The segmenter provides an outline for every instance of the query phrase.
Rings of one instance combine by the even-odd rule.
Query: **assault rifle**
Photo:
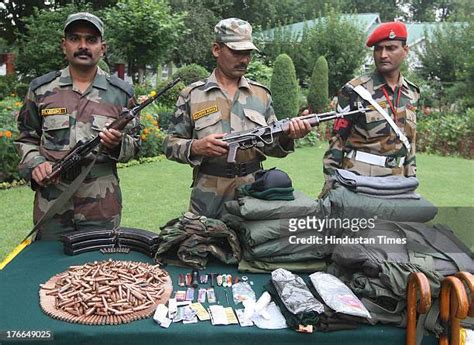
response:
[[[270,125],[266,126],[257,127],[253,129],[227,134],[221,139],[229,144],[227,160],[228,163],[235,163],[237,149],[249,149],[256,146],[259,142],[265,145],[271,145],[278,136],[285,132],[289,132],[289,125],[291,120],[287,118],[275,122]],[[368,108],[358,108],[360,109],[341,113],[334,111],[318,114],[308,114],[297,118],[308,121],[312,127],[319,125],[319,123],[339,118],[343,118],[351,115],[362,114],[369,110]]]
[[[100,137],[97,135],[96,137],[85,141],[79,141],[67,155],[52,165],[52,171],[45,179],[45,181],[49,182],[60,174],[68,171],[79,164],[88,154],[92,152],[96,153],[96,150],[100,144]],[[149,98],[138,105],[127,111],[123,112],[120,116],[107,126],[108,129],[114,129],[120,131],[124,129],[127,124],[139,115],[140,111],[155,101],[159,97],[172,88],[180,81],[179,77],[168,84],[162,89],[157,92],[152,92]]]

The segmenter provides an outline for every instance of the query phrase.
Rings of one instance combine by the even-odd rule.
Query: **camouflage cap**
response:
[[[104,26],[102,20],[96,16],[90,13],[86,12],[80,12],[69,15],[65,23],[64,30],[65,33],[67,28],[67,27],[73,23],[77,21],[85,21],[91,23],[99,32],[102,37],[104,34]]]
[[[216,42],[221,42],[225,44],[230,48],[234,50],[258,50],[256,46],[252,42],[252,28],[250,24],[246,21],[236,18],[228,18],[222,20],[216,25],[214,29],[216,36]]]

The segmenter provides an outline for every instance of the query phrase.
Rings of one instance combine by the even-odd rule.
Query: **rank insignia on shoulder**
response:
[[[42,116],[57,115],[62,115],[67,114],[67,109],[65,108],[47,108],[41,110],[41,114]]]
[[[192,114],[192,119],[195,121],[205,116],[209,115],[218,111],[218,109],[217,105],[215,105],[210,107],[209,107],[196,112]]]

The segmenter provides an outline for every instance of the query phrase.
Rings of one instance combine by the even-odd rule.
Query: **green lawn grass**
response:
[[[158,231],[160,226],[172,218],[179,216],[188,207],[192,169],[188,166],[165,160],[126,168],[119,169],[123,196],[123,210],[122,225]],[[474,220],[470,207],[474,206],[474,161],[457,158],[418,154],[418,177],[420,181],[419,192],[438,207],[451,210],[453,206],[466,207],[457,213],[442,211],[436,220],[450,224],[474,249]],[[32,216],[33,192],[27,187],[19,187],[13,189],[0,191],[1,206],[0,211],[0,261],[23,239],[32,227]],[[263,165],[267,168],[275,166],[287,172],[293,180],[294,187],[311,196],[316,198],[323,184],[323,178],[321,164],[325,148],[325,147],[308,147],[300,149],[284,159],[269,158]],[[466,221],[466,214],[470,216],[471,221]]]

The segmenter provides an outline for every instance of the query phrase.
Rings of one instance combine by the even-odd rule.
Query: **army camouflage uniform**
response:
[[[277,120],[273,109],[269,90],[263,86],[244,77],[240,78],[239,87],[233,100],[229,99],[225,92],[218,86],[214,71],[209,78],[194,83],[186,87],[181,93],[177,102],[177,109],[171,123],[164,145],[165,153],[168,159],[189,164],[194,168],[191,198],[189,209],[193,213],[211,218],[220,218],[223,211],[224,202],[234,199],[235,189],[241,185],[255,181],[253,173],[240,176],[227,177],[215,176],[201,171],[205,166],[207,171],[227,166],[225,155],[220,157],[191,157],[191,145],[193,140],[203,138],[211,134],[236,132],[270,124]],[[265,158],[265,154],[277,157],[284,157],[295,148],[293,140],[289,140],[287,147],[282,147],[277,139],[273,144],[259,149],[237,150],[236,164],[245,164],[249,162],[257,162],[258,166]]]
[[[415,144],[416,136],[416,108],[419,97],[419,88],[401,75],[394,92],[386,83],[382,75],[376,71],[371,74],[356,78],[349,82],[352,86],[363,85],[371,94],[374,100],[384,108],[408,139],[412,149],[408,154],[404,145],[397,137],[394,131],[382,115],[374,109],[363,114],[348,118],[335,120],[333,134],[329,143],[329,147],[324,156],[323,163],[326,182],[322,195],[330,188],[330,178],[334,173],[335,169],[339,168],[346,169],[360,175],[369,176],[386,176],[391,175],[416,176]],[[338,96],[337,111],[341,112],[353,109],[358,102],[362,102],[362,107],[371,107],[367,101],[361,99],[355,92],[343,87]],[[366,163],[355,159],[355,155],[358,151],[387,157],[385,167]],[[389,96],[390,102],[388,102],[384,94],[384,88]],[[389,103],[392,103],[396,111],[395,117]]]
[[[98,68],[96,76],[90,87],[82,94],[74,86],[69,71],[69,67],[57,72],[51,72],[32,81],[27,94],[26,99],[17,119],[20,135],[15,144],[21,156],[20,173],[23,178],[31,181],[32,188],[36,191],[34,205],[33,217],[35,225],[59,195],[65,190],[80,172],[81,167],[61,178],[59,183],[40,187],[30,178],[34,168],[45,161],[56,162],[62,158],[81,140],[86,140],[92,137],[96,137],[106,124],[111,122],[121,114],[125,107],[130,107],[133,102],[133,91],[130,85]],[[52,218],[48,220],[41,226],[38,239],[57,239],[61,233],[74,230],[84,230],[88,228],[113,228],[119,225],[121,216],[121,195],[115,162],[126,162],[137,154],[140,142],[138,134],[123,135],[120,146],[112,152],[101,151],[97,156],[95,164],[75,193]],[[127,125],[129,129],[137,125],[139,121],[133,121]]]

